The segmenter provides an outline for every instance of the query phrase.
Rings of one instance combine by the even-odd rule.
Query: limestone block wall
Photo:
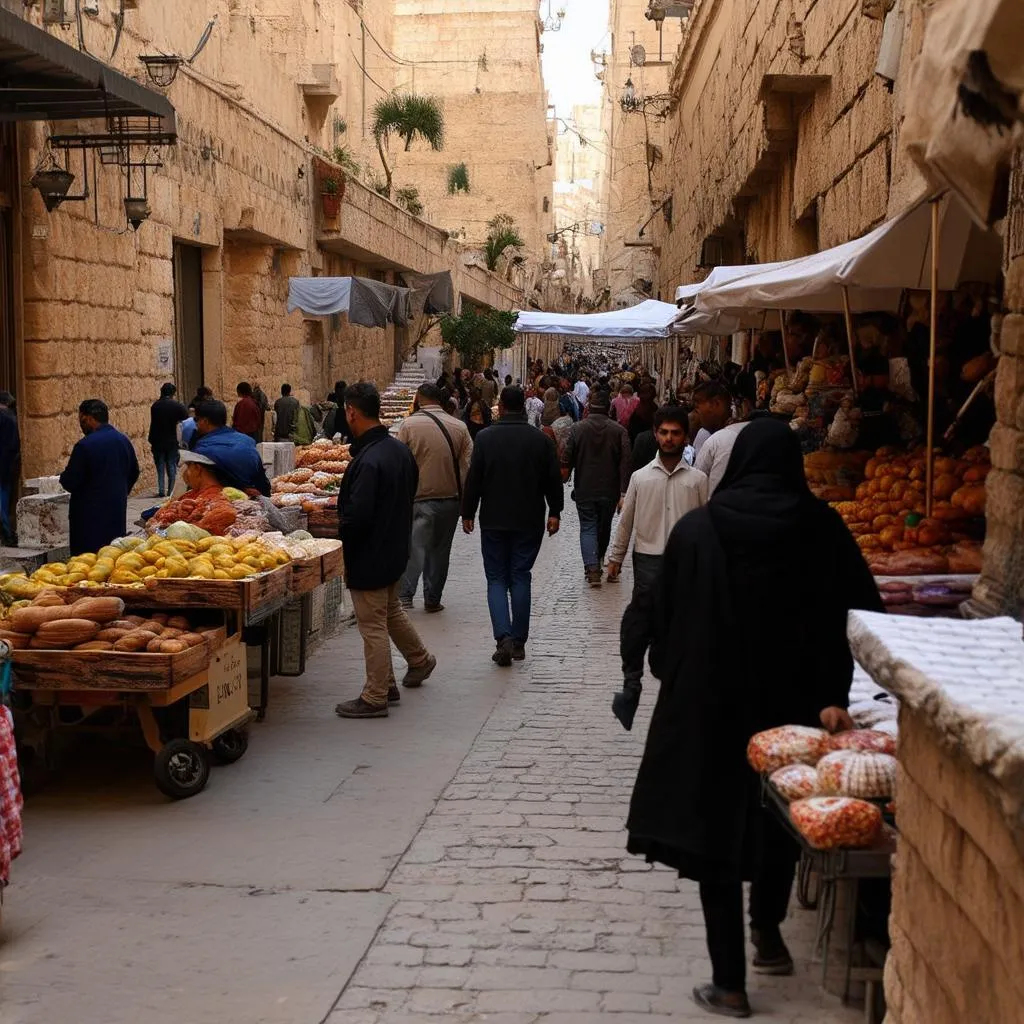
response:
[[[394,144],[391,151],[397,167],[396,183],[417,186],[430,220],[471,245],[479,245],[487,235],[487,221],[499,212],[513,216],[530,252],[540,253],[552,224],[551,188],[554,145],[549,146],[546,119],[546,95],[542,78],[536,5],[529,0],[490,0],[456,7],[441,0],[395,0],[394,39],[395,51],[409,63],[398,69],[396,83],[400,90],[435,95],[443,101],[448,135],[443,152],[434,152],[420,143],[407,153]],[[447,168],[465,161],[470,176],[470,192],[450,196],[447,191]]]
[[[699,275],[703,242],[710,236],[726,238],[726,262],[763,261],[790,258],[840,243],[863,232],[887,216],[892,182],[893,98],[876,72],[882,23],[862,16],[860,2],[780,4],[769,0],[704,0],[696,7],[672,70],[673,107],[667,127],[666,182],[674,197],[672,226],[658,224],[659,282],[664,292]],[[901,76],[910,64],[909,54],[901,66]]]
[[[1012,173],[1006,235],[1006,267],[1004,304],[1009,313],[1003,320],[995,392],[997,422],[990,437],[993,470],[987,480],[986,535],[982,576],[975,587],[971,604],[974,613],[980,615],[1008,614],[1019,618],[1024,606],[1024,151],[1017,150]]]
[[[886,966],[887,1024],[963,1024],[967,1021],[992,1023],[1019,1020],[1024,988],[1020,967],[1024,953],[1024,852],[1010,831],[987,778],[965,758],[940,745],[937,730],[918,712],[903,708],[900,719],[900,772],[897,791],[900,837],[893,878],[893,904],[890,922],[891,949]]]

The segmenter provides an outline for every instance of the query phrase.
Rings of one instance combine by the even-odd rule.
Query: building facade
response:
[[[663,181],[671,62],[682,31],[679,18],[668,18],[659,23],[645,17],[648,7],[646,0],[610,0],[610,43],[608,52],[595,55],[603,87],[602,126],[607,145],[606,173],[603,185],[603,204],[607,212],[601,264],[612,307],[628,306],[647,298],[658,298],[657,270],[658,262],[649,227],[662,213],[667,194]]]
[[[283,381],[304,397],[321,400],[338,378],[390,381],[398,362],[420,336],[422,324],[373,330],[352,326],[343,318],[312,319],[285,311],[289,276],[356,275],[398,284],[401,272],[451,272],[456,298],[505,309],[522,303],[519,290],[507,280],[482,269],[444,229],[412,216],[333,163],[342,147],[358,160],[376,159],[376,149],[362,131],[379,91],[400,83],[379,70],[395,43],[395,5],[295,0],[180,0],[173,5],[129,1],[119,27],[120,4],[100,0],[96,15],[83,15],[65,1],[62,19],[43,21],[44,7],[0,0],[0,12],[16,35],[16,20],[29,22],[94,70],[84,54],[166,96],[175,111],[176,145],[128,148],[136,165],[127,171],[116,147],[64,151],[55,139],[95,129],[95,122],[25,120],[6,124],[0,143],[0,163],[6,170],[4,217],[10,226],[3,245],[6,330],[3,385],[16,392],[23,440],[23,474],[27,477],[59,473],[79,433],[76,412],[82,399],[99,396],[109,403],[112,421],[136,442],[143,465],[152,473],[145,444],[150,406],[163,382],[173,379],[185,401],[201,383],[230,403],[239,380],[257,381],[272,398]],[[75,177],[66,200],[50,213],[29,181],[37,169],[66,164]],[[190,58],[208,30],[208,41],[194,59],[177,64],[172,82],[160,88],[149,80],[140,56],[175,54]],[[342,182],[336,215],[320,197],[325,167]],[[534,134],[542,164],[546,145],[543,96],[538,78]],[[149,214],[134,231],[126,221],[124,198],[141,196]],[[531,215],[540,207],[539,186],[532,178],[524,203]]]

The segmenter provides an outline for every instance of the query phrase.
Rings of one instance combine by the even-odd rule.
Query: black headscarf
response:
[[[724,475],[710,503],[711,515],[716,531],[724,544],[765,544],[771,540],[791,536],[806,528],[809,519],[820,519],[821,502],[813,496],[807,484],[799,442],[793,430],[784,422],[769,419],[751,421],[740,433],[734,446]]]
[[[751,422],[738,436],[724,477],[709,505],[685,515],[673,529],[664,555],[661,579],[651,600],[657,636],[650,655],[651,668],[662,683],[631,805],[629,850],[670,865],[693,879],[750,877],[759,857],[762,828],[757,778],[745,761],[745,747],[753,732],[783,724],[817,725],[822,708],[847,705],[853,665],[845,630],[850,608],[882,611],[881,599],[860,550],[837,514],[808,491],[798,442],[788,426],[770,419]]]

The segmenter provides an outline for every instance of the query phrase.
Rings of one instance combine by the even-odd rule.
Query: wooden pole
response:
[[[849,300],[848,288],[844,285],[842,289],[844,316],[848,338],[848,346],[850,361],[851,382],[854,395],[858,394],[853,321]]]
[[[930,343],[928,369],[928,391],[926,437],[926,513],[929,517],[932,513],[933,497],[934,458],[935,369],[937,346],[938,277],[939,265],[939,200],[933,200],[931,206],[931,250]]]
[[[787,344],[788,328],[787,316],[785,311],[779,310],[780,331],[782,335],[784,360],[787,376],[791,370]]]

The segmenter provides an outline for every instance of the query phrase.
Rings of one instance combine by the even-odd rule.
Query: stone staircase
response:
[[[416,390],[426,379],[422,366],[413,360],[404,363],[393,381],[381,394],[381,421],[394,428],[408,415]]]

